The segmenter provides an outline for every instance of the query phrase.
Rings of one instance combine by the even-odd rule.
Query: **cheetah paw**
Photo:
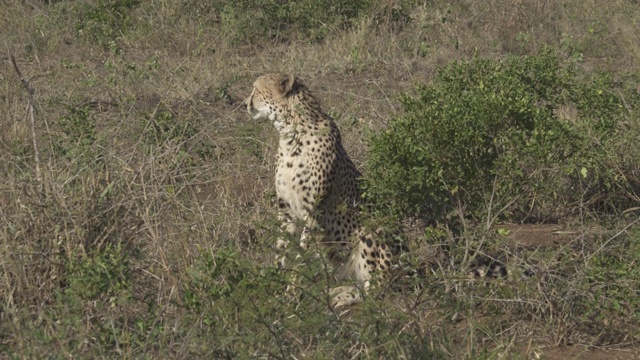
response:
[[[330,290],[329,294],[331,297],[331,303],[332,307],[336,308],[353,305],[357,303],[362,302],[363,298],[361,291],[357,287],[353,286],[340,286]]]

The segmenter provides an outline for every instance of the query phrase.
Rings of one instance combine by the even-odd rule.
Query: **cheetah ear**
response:
[[[280,92],[283,96],[287,96],[292,89],[295,81],[295,76],[292,74],[286,73],[288,74],[283,74],[280,80],[279,87]]]

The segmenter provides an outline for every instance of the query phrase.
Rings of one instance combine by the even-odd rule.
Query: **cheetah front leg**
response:
[[[278,205],[279,209],[278,214],[278,220],[281,225],[282,229],[290,235],[288,236],[294,236],[297,231],[297,226],[288,204],[282,199],[278,199]],[[278,250],[279,254],[276,260],[280,268],[284,268],[286,255],[285,253],[289,243],[289,241],[281,236],[279,236],[276,242],[276,249]]]
[[[300,235],[299,245],[302,250],[307,250],[310,243],[316,243],[318,234],[322,233],[322,230],[317,221],[306,211],[302,214],[305,224]],[[288,204],[284,200],[280,199],[278,200],[279,206],[278,219],[281,225],[282,229],[292,236],[296,235],[298,228],[297,219]],[[276,248],[282,254],[278,255],[277,262],[281,268],[284,268],[286,255],[286,251],[289,246],[289,240],[279,236],[276,243]],[[301,254],[297,254],[295,258],[300,258]]]
[[[307,214],[304,227],[300,237],[300,248],[304,250],[308,250],[309,245],[315,245],[320,244],[325,236],[321,234],[323,234],[323,230],[320,226],[318,221],[313,217]]]

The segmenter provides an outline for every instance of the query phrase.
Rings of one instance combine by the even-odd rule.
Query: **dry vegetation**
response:
[[[272,178],[276,136],[269,124],[251,121],[240,104],[257,75],[275,70],[300,74],[341,127],[347,150],[363,170],[369,155],[366,139],[403,114],[399,94],[413,93],[415,84],[428,84],[438,68],[452,61],[534,54],[545,45],[558,50],[561,57],[575,62],[583,76],[602,69],[615,71],[618,78],[628,83],[640,75],[640,6],[634,1],[533,0],[393,1],[368,4],[345,26],[326,25],[321,32],[274,26],[269,34],[235,22],[225,1],[33,1],[4,0],[0,9],[0,171],[0,355],[7,358],[237,358],[551,358],[596,356],[595,349],[618,349],[616,356],[636,358],[640,334],[639,287],[640,234],[637,209],[619,209],[602,214],[580,203],[552,229],[558,234],[518,239],[518,232],[478,224],[419,226],[423,222],[405,219],[403,267],[429,263],[426,275],[398,279],[386,296],[374,291],[364,304],[339,313],[329,308],[325,291],[331,281],[318,260],[299,270],[303,279],[299,291],[284,293],[287,275],[274,270],[276,226]],[[504,281],[467,283],[463,264],[480,247],[514,268],[534,268],[536,276],[520,277],[521,269]],[[27,109],[30,99],[11,62],[11,56],[34,91],[35,138]],[[636,170],[625,174],[638,190],[638,149],[631,149],[621,162]],[[638,112],[631,112],[622,120],[628,136],[640,135]],[[443,245],[460,244],[459,251]]]

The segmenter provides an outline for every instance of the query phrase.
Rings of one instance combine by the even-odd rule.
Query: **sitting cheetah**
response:
[[[341,286],[331,290],[332,304],[337,307],[353,304],[362,300],[360,289],[367,290],[372,271],[387,272],[391,266],[391,251],[384,243],[375,244],[370,233],[365,232],[359,215],[359,204],[361,197],[358,181],[360,174],[343,148],[339,129],[333,119],[323,112],[318,102],[303,83],[292,74],[272,73],[259,77],[253,84],[253,90],[244,103],[254,119],[266,118],[272,122],[279,134],[279,144],[275,182],[278,200],[279,218],[287,232],[296,233],[295,219],[299,219],[305,222],[300,241],[304,249],[310,234],[319,234],[317,241],[326,249],[338,280],[355,280],[359,286]],[[279,247],[287,244],[279,240]]]

